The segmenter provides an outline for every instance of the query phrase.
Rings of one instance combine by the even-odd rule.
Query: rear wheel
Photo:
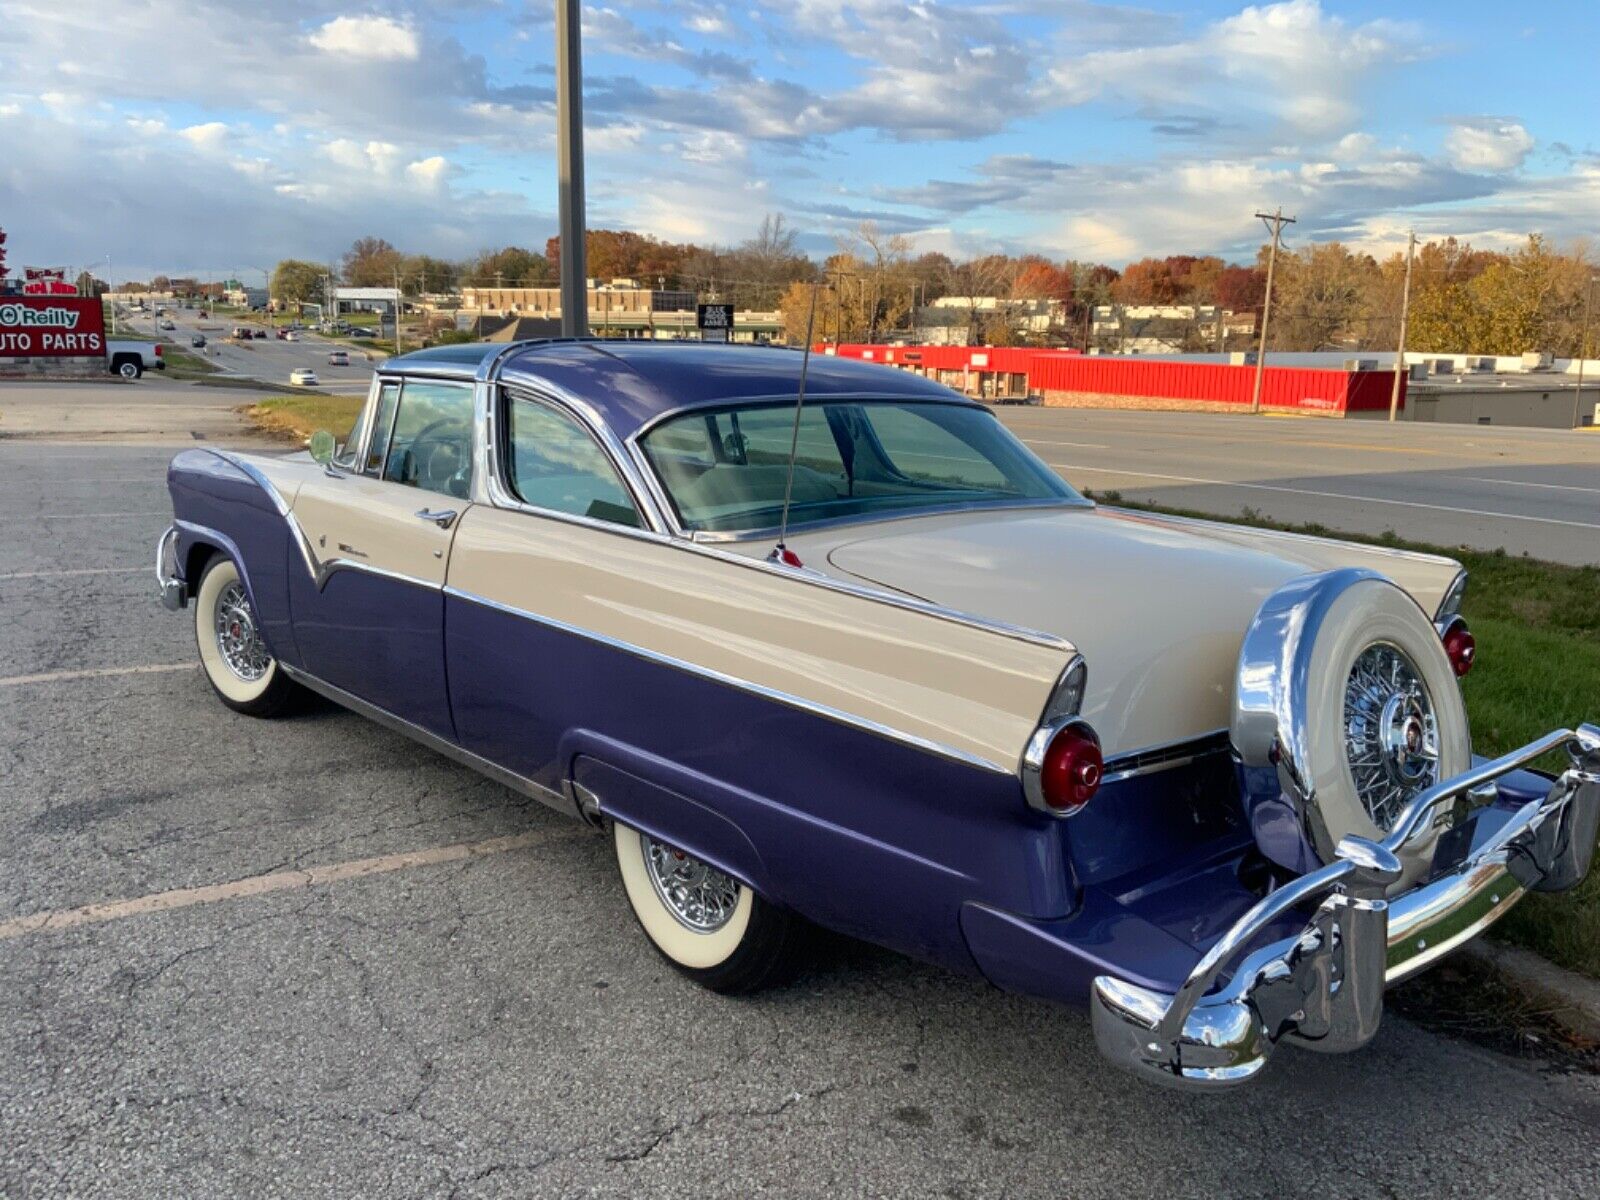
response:
[[[201,576],[194,604],[196,639],[203,668],[216,694],[226,706],[245,715],[271,718],[282,714],[293,700],[296,688],[265,648],[255,613],[234,562],[223,554],[211,558]]]
[[[116,370],[124,379],[138,379],[142,374],[142,364],[136,359],[130,356],[121,356],[116,364]]]
[[[808,928],[802,919],[766,901],[736,879],[670,845],[619,823],[613,823],[613,840],[625,889],[637,920],[656,950],[678,971],[711,990],[730,995],[751,992],[790,980],[803,962]]]

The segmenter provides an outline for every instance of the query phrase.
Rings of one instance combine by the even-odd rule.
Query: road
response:
[[[1248,509],[1290,523],[1319,522],[1339,531],[1376,534],[1392,531],[1404,537],[1445,546],[1463,545],[1579,564],[1600,563],[1600,433],[1493,427],[1119,411],[1002,407],[1001,419],[1071,482],[1101,494],[1112,490],[1127,498],[1233,517]]]
[[[194,440],[148,433],[149,440],[0,440],[0,731],[0,1176],[0,1196],[273,1196],[968,1197],[1600,1195],[1600,1079],[1503,1057],[1390,1016],[1369,1051],[1330,1058],[1286,1050],[1253,1088],[1209,1099],[1175,1095],[1113,1071],[1099,1058],[1084,1014],[997,993],[983,984],[859,945],[834,943],[793,987],[745,1000],[711,997],[667,969],[635,929],[605,840],[364,720],[323,705],[278,723],[238,717],[217,704],[197,667],[190,613],[168,614],[155,602],[150,557],[169,510],[161,476],[169,454]],[[59,927],[35,928],[24,919],[48,912]]]
[[[226,373],[287,387],[291,370],[306,365],[318,374],[317,390],[346,395],[366,394],[375,364],[359,349],[327,339],[309,330],[296,331],[297,341],[280,340],[275,336],[236,342],[226,337],[237,321],[229,315],[201,321],[196,310],[170,308],[168,314],[176,327],[174,331],[160,331],[152,312],[128,314],[124,309],[118,317],[119,336],[160,339],[197,355],[203,352],[191,347],[191,338],[199,332],[208,338],[205,355]],[[349,349],[350,365],[342,367],[328,365],[328,352],[333,349]]]

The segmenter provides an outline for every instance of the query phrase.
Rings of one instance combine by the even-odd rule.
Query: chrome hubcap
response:
[[[1405,805],[1415,795],[1438,780],[1438,754],[1437,720],[1430,696],[1413,663],[1398,648],[1386,643],[1377,643],[1364,649],[1352,668],[1344,693],[1345,750],[1358,796],[1374,823],[1387,832]]]
[[[649,876],[657,894],[679,923],[696,933],[712,933],[726,925],[733,917],[739,898],[740,884],[731,877],[667,844],[640,834]]]
[[[215,612],[215,632],[220,655],[231,671],[246,682],[257,682],[264,676],[272,662],[260,637],[242,585],[236,581],[227,585],[218,596]]]

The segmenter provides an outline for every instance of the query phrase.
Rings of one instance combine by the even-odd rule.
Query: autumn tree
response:
[[[1069,305],[1074,295],[1074,281],[1072,273],[1063,267],[1057,266],[1040,256],[1028,255],[1019,260],[1019,268],[1012,284],[1011,296],[1024,299],[1052,299]]]
[[[277,264],[271,277],[270,291],[273,299],[282,304],[293,304],[297,306],[313,300],[321,300],[323,291],[323,279],[327,272],[326,268],[319,264],[302,260],[284,259]]]
[[[546,257],[516,245],[482,252],[461,270],[459,281],[463,285],[481,287],[523,287],[546,286],[554,281],[557,272]]]
[[[402,262],[402,255],[393,245],[381,238],[368,236],[357,239],[343,257],[342,272],[344,282],[350,287],[394,287],[395,275]]]
[[[1311,351],[1352,347],[1358,343],[1365,313],[1364,304],[1379,268],[1371,256],[1355,254],[1339,242],[1311,244],[1299,252],[1279,251],[1270,337],[1273,349]]]

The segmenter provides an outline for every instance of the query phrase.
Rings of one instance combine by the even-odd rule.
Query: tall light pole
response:
[[[1267,223],[1272,235],[1272,241],[1265,290],[1251,410],[1254,415],[1261,411],[1261,399],[1267,340],[1267,329],[1275,270],[1275,261],[1281,239],[1283,225],[1295,223],[1296,217],[1283,218],[1280,207],[1272,214],[1257,212],[1256,216]]]
[[[587,337],[586,234],[582,116],[581,16],[579,0],[556,0],[558,165],[559,181],[561,335],[571,337]]]
[[[1399,337],[1388,419],[1391,423],[1396,420],[1402,376],[1405,370],[1405,350],[1411,285],[1416,237],[1413,229],[1409,235],[1405,277],[1399,333]]]
[[[1575,402],[1573,428],[1582,428],[1582,393],[1588,345],[1588,337],[1591,302],[1595,284],[1600,281],[1600,275],[1590,276],[1586,282],[1584,296],[1584,312],[1579,350],[1579,362],[1575,393]]]

